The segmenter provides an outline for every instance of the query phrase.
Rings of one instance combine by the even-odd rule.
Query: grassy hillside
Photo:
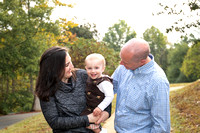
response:
[[[170,92],[171,119],[172,132],[175,133],[199,133],[200,131],[200,80],[197,81],[177,91]]]

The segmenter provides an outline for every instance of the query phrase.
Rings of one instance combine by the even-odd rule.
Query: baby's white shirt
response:
[[[98,106],[102,111],[111,103],[114,97],[113,84],[111,82],[107,81],[104,81],[99,84],[97,86],[102,93],[104,93],[105,97],[103,100]]]

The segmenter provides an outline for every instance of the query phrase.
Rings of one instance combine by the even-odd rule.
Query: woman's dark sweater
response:
[[[81,112],[83,111],[86,106],[86,98],[85,91],[87,76],[87,74],[85,70],[79,69],[76,73],[77,77],[75,81],[72,77],[71,79],[71,83],[67,84],[66,84],[62,82],[59,83],[59,88],[56,92],[54,96],[50,97],[48,102],[40,100],[40,102],[43,114],[46,120],[50,126],[53,130],[54,133],[78,133],[82,132],[87,133],[92,133],[93,131],[87,129],[86,127],[89,126],[89,121],[87,116],[80,116]],[[111,112],[111,104],[106,110],[109,114],[110,116]]]

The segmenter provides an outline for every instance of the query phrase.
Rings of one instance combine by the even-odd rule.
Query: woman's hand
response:
[[[109,113],[105,111],[104,111],[100,113],[100,117],[95,123],[95,124],[99,124],[103,122],[108,119],[109,115]]]
[[[94,116],[92,112],[91,114],[87,115],[89,120],[89,123],[94,123],[102,116],[100,115],[98,116]]]

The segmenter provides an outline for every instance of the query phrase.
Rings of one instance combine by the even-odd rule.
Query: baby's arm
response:
[[[114,85],[110,82],[108,81],[104,81],[102,82],[98,85],[96,86],[98,87],[100,91],[104,93],[105,97],[102,102],[98,105],[99,106],[95,108],[93,112],[94,113],[96,109],[98,113],[100,109],[102,112],[112,101],[114,97],[113,86]]]

